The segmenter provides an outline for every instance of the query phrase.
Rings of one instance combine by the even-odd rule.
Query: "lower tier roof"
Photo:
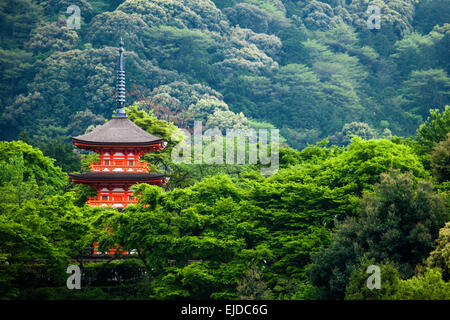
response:
[[[124,181],[131,182],[129,181],[143,182],[147,181],[160,180],[166,176],[163,174],[137,173],[116,172],[88,172],[90,173],[76,174],[69,174],[70,179],[75,180],[80,182],[83,181],[90,182],[104,181],[119,182]]]

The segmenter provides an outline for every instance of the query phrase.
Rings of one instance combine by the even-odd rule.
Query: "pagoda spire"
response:
[[[124,109],[125,105],[126,94],[125,87],[125,75],[124,52],[124,43],[121,37],[120,44],[118,66],[117,72],[116,83],[116,112],[114,116],[115,118],[120,117],[127,117]]]

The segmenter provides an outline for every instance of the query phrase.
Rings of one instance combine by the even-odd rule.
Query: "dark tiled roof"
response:
[[[110,181],[146,181],[157,180],[166,176],[163,174],[138,173],[116,172],[88,172],[90,173],[78,174],[68,174],[71,179],[83,180],[98,181],[112,180]]]
[[[157,143],[163,141],[163,139],[152,135],[143,130],[126,117],[121,118],[113,118],[103,125],[86,134],[71,138],[75,142],[79,142],[101,144],[140,144]]]

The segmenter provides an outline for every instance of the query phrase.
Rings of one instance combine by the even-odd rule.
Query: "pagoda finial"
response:
[[[125,105],[126,92],[125,89],[125,76],[124,53],[124,43],[121,37],[120,43],[118,67],[117,73],[116,84],[116,112],[114,117],[127,117],[124,109]]]

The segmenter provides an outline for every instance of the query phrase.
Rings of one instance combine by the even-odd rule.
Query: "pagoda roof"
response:
[[[135,182],[147,181],[158,180],[166,176],[163,174],[137,173],[125,172],[87,172],[89,173],[77,174],[69,174],[69,176],[72,180],[83,181],[117,181],[137,181]]]
[[[103,125],[86,134],[78,136],[72,138],[73,142],[80,142],[85,144],[102,145],[102,144],[107,145],[115,144],[122,145],[133,145],[161,143],[165,139],[154,136],[139,127],[126,117],[117,117],[113,118]]]

